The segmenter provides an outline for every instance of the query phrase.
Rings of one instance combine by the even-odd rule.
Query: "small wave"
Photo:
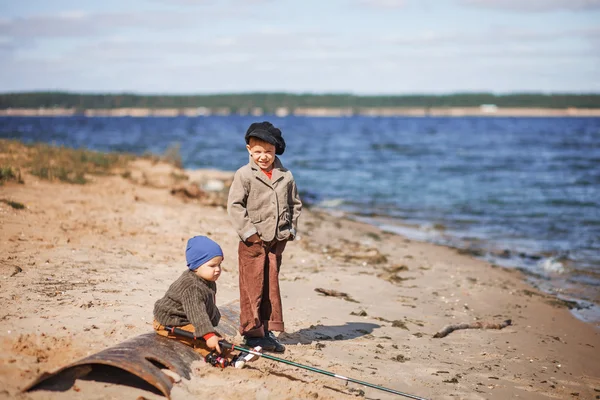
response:
[[[586,207],[595,208],[599,205],[593,201],[583,201],[575,199],[551,199],[545,202],[551,206],[567,206]]]
[[[395,143],[377,143],[375,144],[371,144],[371,148],[376,151],[381,150],[389,150],[398,153],[403,153],[401,154],[407,153],[414,149],[410,147]]]
[[[558,259],[551,257],[552,258],[548,258],[541,260],[538,264],[538,266],[544,271],[550,273],[556,273],[561,274],[565,272],[566,270],[564,265]]]
[[[324,200],[318,203],[317,206],[325,208],[335,208],[340,206],[344,203],[344,199],[330,199],[328,200]]]
[[[599,320],[600,322],[600,308],[597,304],[591,303],[586,303],[586,307],[579,309],[575,309],[571,310],[574,316],[581,320],[592,324],[599,328],[600,328]]]

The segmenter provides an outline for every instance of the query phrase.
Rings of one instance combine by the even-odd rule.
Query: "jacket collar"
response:
[[[254,161],[250,155],[249,157],[249,162],[250,166],[253,171],[254,175],[260,180],[270,186],[271,186],[276,182],[283,179],[285,169],[277,156],[275,158],[272,171],[272,177],[270,181],[260,168]]]

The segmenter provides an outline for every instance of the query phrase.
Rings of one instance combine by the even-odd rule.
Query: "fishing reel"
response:
[[[225,358],[223,357],[215,351],[211,351],[208,355],[205,356],[205,361],[209,364],[215,367],[225,368],[229,366],[230,365],[229,361]]]

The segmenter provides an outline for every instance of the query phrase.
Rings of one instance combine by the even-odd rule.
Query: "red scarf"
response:
[[[268,171],[263,170],[261,169],[264,174],[271,180],[272,178],[273,169],[272,169]]]

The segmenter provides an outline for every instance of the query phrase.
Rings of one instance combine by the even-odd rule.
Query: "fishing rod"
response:
[[[390,393],[417,400],[427,400],[425,398],[377,385],[340,375],[314,367],[309,366],[255,351],[251,349],[235,345],[224,340],[219,341],[219,345],[232,351],[233,349],[275,361],[284,363],[289,365],[343,380],[347,382],[351,382]],[[204,339],[196,337],[193,333],[176,327],[167,326],[164,328],[174,334],[193,339]]]

